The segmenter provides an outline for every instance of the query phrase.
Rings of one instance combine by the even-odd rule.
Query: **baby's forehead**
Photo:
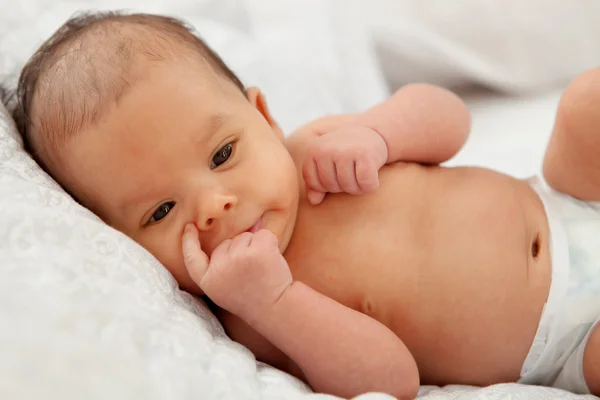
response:
[[[68,138],[80,131],[87,125],[94,123],[127,91],[155,67],[167,63],[176,63],[181,62],[192,63],[207,74],[214,74],[214,70],[200,52],[184,39],[186,35],[194,36],[182,27],[170,26],[168,31],[162,22],[147,25],[120,20],[100,23],[96,26],[85,28],[75,36],[58,44],[53,54],[43,60],[41,67],[42,73],[39,79],[32,104],[33,124],[41,131],[37,136],[50,139]],[[56,35],[60,38],[60,30]]]

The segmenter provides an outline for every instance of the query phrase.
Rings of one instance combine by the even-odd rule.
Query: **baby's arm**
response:
[[[416,162],[427,164],[437,164],[452,158],[463,146],[469,134],[471,122],[470,113],[467,107],[460,98],[451,92],[440,87],[427,84],[410,84],[401,88],[389,99],[358,115],[355,124],[368,126],[381,135],[387,145],[388,154],[387,163],[399,161]]]
[[[400,398],[414,398],[418,390],[419,381],[417,368],[414,359],[402,341],[386,327],[374,319],[342,305],[299,282],[295,281],[272,308],[253,323],[252,327],[291,358],[302,371],[306,379],[315,390],[338,395],[347,398],[370,391],[376,391],[388,393]]]
[[[383,324],[363,314],[342,305],[299,282],[292,280],[289,268],[280,253],[275,235],[263,229],[255,234],[245,233],[223,243],[213,252],[209,265],[201,250],[193,227],[184,234],[184,253],[187,267],[191,276],[217,305],[236,315],[260,335],[250,331],[240,333],[240,324],[230,318],[229,327],[237,330],[242,343],[260,351],[263,359],[285,367],[295,365],[302,371],[289,371],[305,378],[314,390],[348,398],[370,391],[385,392],[401,398],[414,398],[418,390],[419,381],[415,360],[401,340]],[[288,356],[294,363],[287,363],[268,349],[268,343],[261,343],[261,336]]]
[[[437,164],[449,159],[464,145],[470,130],[470,114],[466,106],[456,95],[442,88],[425,84],[411,84],[400,89],[389,99],[360,114],[328,117],[313,122],[300,130],[288,140],[288,147],[293,149],[304,138],[308,144],[302,170],[309,202],[316,205],[324,199],[326,193],[338,193],[363,194],[374,190],[379,186],[378,171],[384,165],[398,161]]]
[[[585,201],[600,201],[600,114],[598,110],[600,106],[600,68],[596,68],[580,75],[569,85],[562,96],[557,112],[553,133],[548,145],[544,161],[543,170],[545,178],[554,189]]]
[[[376,320],[346,307],[316,292],[300,282],[295,282],[272,312],[264,314],[251,325],[234,315],[222,310],[219,317],[231,338],[248,347],[258,359],[287,372],[309,383],[314,390],[349,398],[368,391],[377,391],[391,394],[399,398],[414,398],[418,390],[419,378],[414,359],[399,338]]]

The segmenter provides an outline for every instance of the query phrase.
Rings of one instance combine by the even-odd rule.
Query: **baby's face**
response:
[[[112,226],[128,235],[147,249],[173,274],[182,288],[193,293],[202,293],[186,272],[181,251],[181,237],[186,224],[193,223],[199,228],[201,247],[209,255],[223,241],[253,228],[265,228],[277,235],[282,252],[289,242],[295,221],[298,201],[298,180],[296,168],[283,142],[282,134],[270,117],[259,92],[254,89],[249,90],[247,98],[232,84],[204,70],[183,64],[154,66],[143,80],[136,83],[98,123],[75,136],[60,152],[62,167],[58,168],[63,182],[86,205]]]

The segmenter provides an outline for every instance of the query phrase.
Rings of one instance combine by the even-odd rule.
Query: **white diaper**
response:
[[[520,382],[524,383],[557,387],[577,393],[589,393],[583,374],[583,356],[586,344],[592,330],[600,319],[600,203],[583,202],[553,190],[539,177],[529,179],[532,187],[538,194],[544,204],[550,228],[550,245],[552,269],[552,280],[549,294],[534,341],[522,369]]]

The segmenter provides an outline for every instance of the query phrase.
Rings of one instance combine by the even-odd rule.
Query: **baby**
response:
[[[245,88],[237,77],[192,31],[175,19],[160,16],[109,13],[79,16],[67,22],[36,52],[21,72],[14,115],[29,152],[70,194],[104,220],[148,249],[173,275],[183,290],[208,297],[229,336],[251,349],[257,358],[303,379],[317,391],[348,397],[369,391],[387,392],[400,398],[415,397],[420,383],[485,385],[513,381],[561,387],[575,392],[600,394],[600,330],[594,328],[600,315],[600,208],[592,202],[600,200],[600,116],[600,69],[582,74],[567,88],[559,107],[555,127],[544,162],[544,178],[523,181],[483,168],[443,168],[438,165],[454,156],[466,141],[470,127],[470,112],[459,98],[442,88],[424,84],[405,85],[386,101],[358,114],[326,117],[308,124],[286,137],[279,129],[259,88]]]

